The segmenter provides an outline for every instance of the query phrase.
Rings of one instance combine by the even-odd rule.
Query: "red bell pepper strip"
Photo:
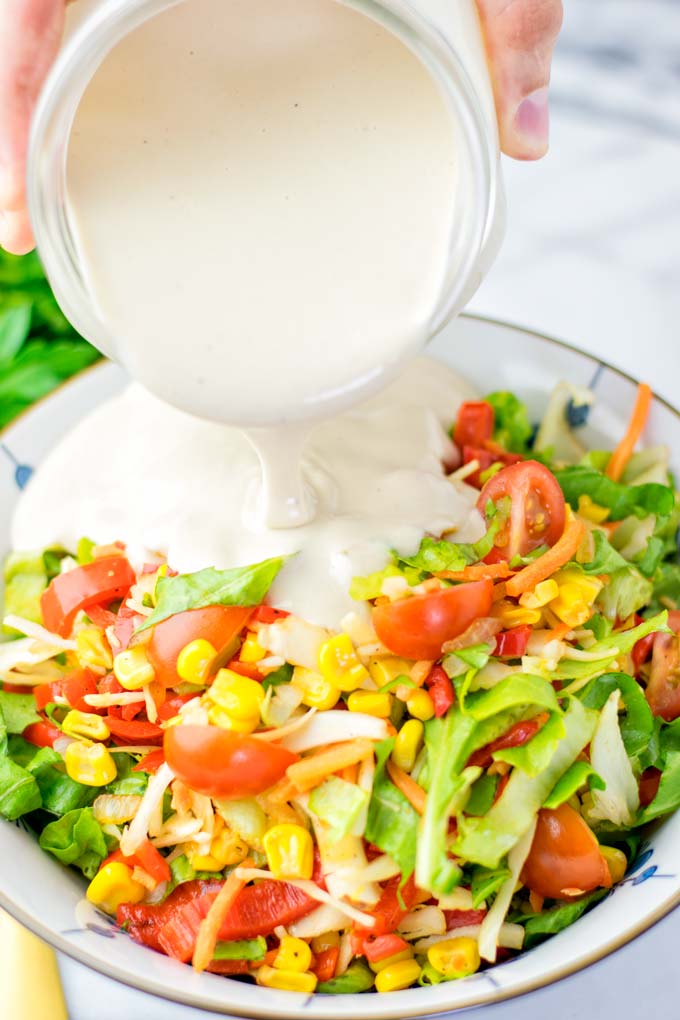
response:
[[[493,654],[498,657],[515,658],[521,658],[525,653],[532,631],[531,625],[522,625],[500,633],[496,637],[496,646]]]
[[[397,934],[385,934],[374,937],[368,936],[363,940],[362,949],[363,954],[369,962],[374,963],[388,958],[409,948],[409,944]]]
[[[233,659],[228,663],[228,667],[231,671],[259,682],[263,679],[263,675],[258,669],[256,663],[252,663],[244,662],[238,659]]]
[[[249,961],[245,960],[213,960],[208,965],[206,969],[208,972],[215,973],[227,976],[240,975],[244,975],[249,973],[251,968]]]
[[[468,766],[477,766],[485,768],[493,762],[493,751],[524,745],[533,737],[547,720],[547,713],[543,713],[533,719],[517,722],[504,734],[495,740],[474,752],[468,760]]]
[[[134,853],[128,856],[124,855],[120,849],[113,851],[102,863],[101,867],[113,862],[119,862],[127,864],[131,868],[137,866],[141,868],[155,880],[156,884],[163,882],[170,881],[171,877],[170,868],[166,860],[147,838]]]
[[[156,772],[165,761],[165,756],[163,748],[158,748],[158,750],[152,751],[142,757],[138,763],[132,767],[132,771],[140,771],[152,774]]]
[[[55,701],[59,698],[64,698],[70,707],[85,712],[91,712],[96,711],[83,700],[85,695],[98,693],[97,676],[88,670],[78,670],[61,679],[36,686],[33,690],[37,711],[43,711],[47,704]]]
[[[106,722],[113,737],[124,743],[143,743],[158,744],[162,743],[164,731],[157,725],[147,721],[139,720],[125,720],[109,714],[106,718]]]
[[[65,638],[70,634],[76,614],[91,606],[110,602],[125,596],[136,580],[135,573],[125,556],[107,556],[54,577],[41,597],[41,611],[44,625],[47,629]]]
[[[354,927],[354,934],[365,939],[368,935],[376,936],[393,933],[402,919],[409,911],[416,902],[419,895],[412,875],[401,889],[401,899],[399,893],[401,876],[395,876],[385,884],[379,901],[371,913],[375,919],[374,927],[370,928]]]
[[[453,434],[453,439],[460,449],[465,446],[482,446],[485,441],[492,438],[495,420],[494,410],[491,404],[486,401],[464,401],[459,409]]]
[[[260,604],[254,611],[251,621],[266,624],[270,624],[279,619],[282,619],[290,615],[287,611]]]
[[[53,747],[54,743],[62,734],[61,730],[53,724],[45,720],[33,723],[26,727],[22,734],[23,738],[33,745],[40,747]]]
[[[428,690],[433,702],[436,718],[444,716],[454,702],[455,695],[452,683],[442,666],[437,665],[431,671],[425,681],[425,685]]]
[[[481,924],[486,915],[487,911],[483,909],[472,910],[445,910],[444,913],[447,931],[457,928],[477,925]]]
[[[315,954],[315,959],[313,963],[312,969],[316,976],[319,983],[327,981],[334,977],[339,955],[339,947],[336,946],[319,952]]]

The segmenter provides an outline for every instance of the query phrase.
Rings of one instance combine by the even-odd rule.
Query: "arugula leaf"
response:
[[[589,762],[579,760],[573,763],[558,781],[542,805],[546,808],[555,809],[567,801],[588,781],[590,789],[605,789],[606,785]]]
[[[573,509],[577,509],[579,497],[587,494],[593,502],[610,510],[610,520],[617,521],[633,514],[642,518],[648,514],[667,515],[671,513],[675,504],[675,495],[672,488],[655,483],[649,483],[638,486],[631,486],[613,481],[598,470],[581,465],[559,469],[554,472],[566,499]]]
[[[394,745],[394,737],[377,744],[375,749],[376,757],[376,765],[371,798],[369,804],[365,836],[366,840],[391,856],[399,866],[404,880],[408,878],[414,870],[420,817],[408,800],[389,779],[386,770],[387,761]]]
[[[596,530],[592,532],[594,547],[593,559],[589,562],[579,564],[582,571],[588,575],[610,574],[622,569],[628,569],[629,565],[627,560],[610,544],[604,532]]]
[[[587,909],[607,895],[608,889],[598,889],[572,903],[565,903],[530,917],[526,922],[524,948],[530,949],[548,936],[553,935],[568,927],[581,917]]]
[[[484,398],[494,409],[494,429],[493,440],[509,452],[524,454],[528,451],[533,432],[533,428],[529,420],[527,408],[511,391],[495,391]]]
[[[51,853],[65,865],[72,865],[79,868],[88,879],[93,878],[108,851],[103,832],[90,807],[82,807],[68,812],[44,828],[39,838],[39,844],[42,849]]]
[[[36,710],[35,700],[32,694],[19,694],[0,690],[0,713],[8,734],[21,734],[28,725],[40,721],[40,717]]]
[[[348,782],[336,776],[331,776],[311,792],[309,799],[309,809],[330,827],[330,837],[336,839],[341,839],[349,834],[367,803],[369,794],[355,783]]]
[[[140,633],[171,616],[186,610],[216,605],[233,606],[255,606],[262,603],[271,585],[288,558],[284,556],[268,559],[253,565],[225,570],[209,568],[189,574],[160,578],[156,586],[157,605],[154,611],[134,633]]]
[[[0,314],[0,365],[4,366],[10,362],[19,351],[28,337],[30,330],[32,307],[30,303],[25,303],[8,309]]]

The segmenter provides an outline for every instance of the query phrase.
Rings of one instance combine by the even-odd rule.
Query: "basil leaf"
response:
[[[524,455],[528,450],[533,433],[526,406],[511,391],[495,391],[484,398],[494,409],[494,429],[493,440],[506,450]]]
[[[217,605],[232,606],[255,606],[262,603],[269,589],[288,557],[275,557],[253,565],[225,570],[207,568],[194,573],[159,579],[156,586],[157,605],[154,611],[137,630],[138,634],[173,615],[187,610]]]
[[[675,503],[675,494],[671,488],[657,483],[649,483],[638,486],[632,486],[613,481],[598,470],[581,465],[558,469],[554,473],[563,491],[565,498],[572,508],[577,509],[579,497],[587,494],[593,502],[610,510],[610,520],[617,521],[633,514],[639,517],[644,517],[651,513],[664,516],[672,513]]]

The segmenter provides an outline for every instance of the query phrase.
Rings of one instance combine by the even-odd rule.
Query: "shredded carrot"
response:
[[[512,570],[507,562],[502,562],[490,564],[482,563],[470,565],[459,571],[443,571],[437,572],[435,576],[445,579],[459,581],[471,581],[491,579],[491,580],[507,578],[511,576]]]
[[[652,391],[647,383],[639,383],[636,400],[625,434],[611,456],[606,469],[606,476],[615,481],[619,481],[645,426],[649,413],[652,397]]]
[[[549,631],[549,640],[562,640],[565,636],[572,629],[571,625],[563,622],[559,622]]]
[[[424,813],[426,801],[426,793],[409,775],[398,767],[390,760],[387,761],[387,771],[393,783],[407,799],[417,812],[422,815]]]
[[[506,583],[503,581],[494,585],[493,590],[492,599],[494,603],[498,602],[504,598],[506,594]]]
[[[358,764],[355,764],[347,766],[340,771],[340,778],[349,783],[356,785],[358,776]]]
[[[582,521],[576,518],[568,507],[565,528],[562,535],[552,548],[522,569],[506,582],[506,590],[508,595],[516,597],[533,588],[542,581],[548,578],[573,557],[579,547],[584,534],[585,526]]]
[[[288,778],[285,776],[280,780],[266,792],[266,796],[269,801],[279,803],[283,803],[291,800],[298,793],[297,789]]]
[[[543,907],[544,901],[544,897],[538,893],[537,893],[532,890],[529,896],[529,902],[532,909],[535,913],[541,913]]]
[[[299,793],[307,791],[318,785],[330,775],[338,772],[367,758],[373,754],[374,747],[370,740],[361,738],[337,744],[317,752],[289,766],[286,775]]]
[[[605,522],[603,526],[606,530],[609,536],[613,535],[623,522],[621,521],[615,521],[611,522]]]
[[[247,883],[241,878],[232,872],[225,882],[200,925],[192,962],[194,969],[200,972],[206,969],[212,960],[222,924],[227,916],[237,897]],[[247,859],[242,862],[242,867],[253,867],[252,860]]]

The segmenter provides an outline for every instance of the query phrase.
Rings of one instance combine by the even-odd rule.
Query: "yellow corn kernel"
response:
[[[360,687],[369,677],[368,671],[360,661],[350,638],[347,634],[339,634],[322,644],[319,654],[319,667],[322,674],[327,681],[340,690],[346,692],[353,691]]]
[[[190,865],[197,871],[221,872],[224,866],[211,854],[206,854],[189,852],[187,855]]]
[[[131,869],[121,862],[112,862],[103,866],[91,881],[86,891],[87,899],[97,907],[108,914],[115,915],[118,907],[124,903],[136,903],[141,901],[146,893],[145,886],[133,879]]]
[[[414,951],[410,946],[399,952],[378,961],[369,962],[370,969],[377,974],[383,970],[404,961],[412,960],[414,956]]]
[[[597,524],[601,524],[609,517],[610,509],[594,503],[589,495],[583,494],[578,498],[578,514],[582,517],[591,522]]]
[[[155,672],[148,659],[144,646],[135,646],[115,655],[113,662],[113,668],[114,674],[119,683],[127,690],[137,690],[154,680]]]
[[[74,709],[69,711],[62,722],[62,729],[68,736],[80,737],[92,740],[107,740],[110,735],[110,731],[104,719],[95,713],[82,712]]]
[[[264,987],[287,991],[300,992],[310,994],[315,991],[317,984],[317,976],[311,972],[303,973],[292,971],[280,970],[263,964],[254,972],[257,984]]]
[[[80,741],[74,741],[67,746],[64,755],[65,764],[67,773],[71,779],[84,785],[96,787],[107,785],[117,777],[117,770],[113,757],[103,744]]]
[[[270,869],[275,878],[282,879],[311,879],[313,868],[313,842],[310,833],[300,825],[284,823],[274,826],[266,832],[263,838],[264,849]]]
[[[413,718],[404,723],[397,734],[391,755],[391,759],[397,767],[408,773],[412,770],[423,741],[424,726],[419,719]]]
[[[371,677],[378,687],[382,687],[388,683],[403,675],[408,677],[413,664],[404,659],[396,657],[389,657],[382,659],[375,659],[370,661],[368,668]]]
[[[414,984],[420,976],[422,967],[413,959],[399,962],[380,971],[376,978],[375,987],[378,992],[383,993],[405,989]]]
[[[460,936],[445,940],[430,947],[427,952],[428,962],[438,973],[447,978],[461,978],[476,972],[480,965],[480,957],[477,941],[469,937]]]
[[[426,721],[432,718],[435,713],[434,704],[431,697],[427,691],[420,689],[409,694],[406,704],[409,712],[416,720]]]
[[[333,708],[337,703],[340,697],[340,690],[329,682],[321,674],[297,665],[294,670],[291,682],[299,689],[303,691],[303,704],[308,707],[313,707],[320,711],[325,711]]]
[[[206,684],[212,663],[217,655],[217,651],[211,643],[204,639],[197,639],[190,642],[181,649],[177,658],[177,673],[183,681],[197,685]]]
[[[208,698],[215,704],[226,712],[235,721],[249,721],[256,717],[259,719],[260,708],[265,698],[265,693],[261,684],[251,678],[243,676],[231,670],[225,668],[219,670],[207,694]]]
[[[255,633],[249,632],[240,650],[239,657],[241,661],[251,663],[257,662],[266,657],[267,651],[258,641]]]
[[[303,973],[309,970],[312,960],[312,954],[309,944],[302,939],[286,935],[281,940],[277,954],[273,961],[273,967],[279,970]]]
[[[222,868],[239,864],[248,856],[248,846],[234,831],[225,826],[218,833],[211,842],[210,855],[217,860]]]
[[[255,731],[259,725],[261,720],[259,715],[243,720],[236,719],[219,706],[213,706],[208,708],[208,719],[212,724],[237,733],[249,734]]]
[[[561,621],[572,627],[580,626],[588,620],[592,614],[592,606],[603,587],[603,582],[596,577],[588,576],[575,569],[567,568],[556,573],[554,579],[558,585],[559,593],[557,597],[551,601],[549,608]]]
[[[508,602],[499,602],[493,614],[500,620],[504,628],[511,629],[518,626],[527,625],[533,626],[539,622],[541,618],[541,613],[540,609],[528,608]]]
[[[615,884],[622,880],[625,875],[627,869],[628,863],[625,853],[617,848],[605,846],[600,846],[599,850],[601,855],[606,861],[612,881]]]
[[[552,577],[536,585],[534,589],[526,592],[521,595],[519,599],[519,604],[528,609],[539,609],[551,602],[559,593],[559,589],[557,583]]]
[[[350,694],[347,703],[348,708],[350,712],[359,712],[380,718],[388,718],[391,710],[391,698],[389,693],[373,692],[369,691],[357,690]]]
[[[81,668],[90,668],[96,672],[101,671],[107,672],[111,670],[113,662],[111,650],[104,633],[99,627],[89,626],[79,630],[76,636],[76,657]]]

